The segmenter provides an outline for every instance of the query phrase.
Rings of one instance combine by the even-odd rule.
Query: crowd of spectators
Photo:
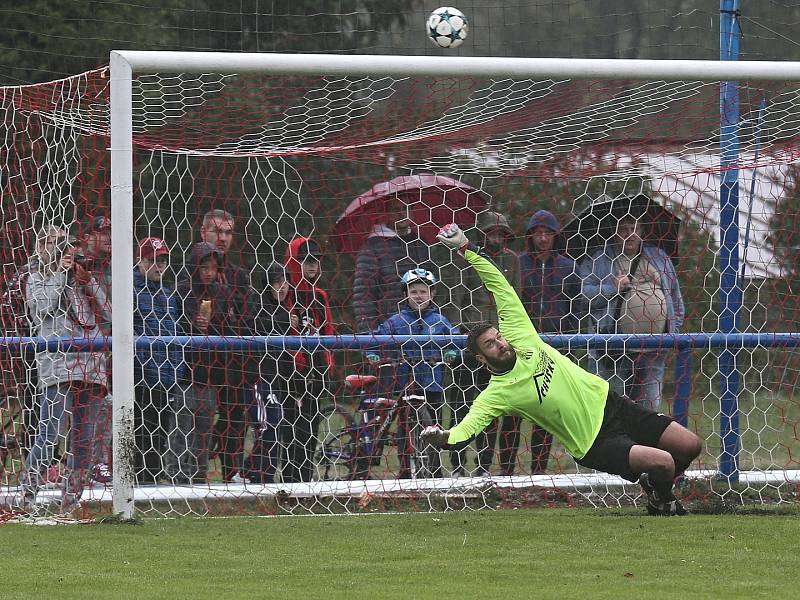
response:
[[[209,482],[211,460],[218,458],[222,481],[263,483],[311,481],[312,477],[322,403],[330,401],[334,361],[330,351],[227,352],[223,350],[170,346],[136,349],[134,430],[137,450],[136,478],[140,484]],[[134,334],[152,336],[199,335],[334,335],[330,296],[320,285],[324,255],[318,240],[300,235],[289,241],[284,260],[250,272],[232,260],[237,222],[232,214],[216,208],[203,215],[198,241],[188,248],[178,270],[175,252],[158,236],[138,240],[134,271]],[[577,262],[557,250],[561,224],[552,213],[542,209],[530,216],[521,253],[512,250],[513,234],[506,215],[488,210],[476,216],[479,243],[518,292],[537,330],[545,334],[679,332],[685,311],[675,269],[667,253],[643,239],[642,224],[633,219],[621,219],[616,232],[599,251]],[[48,350],[35,353],[35,392],[22,401],[25,467],[21,480],[25,502],[32,502],[40,486],[57,480],[65,507],[74,503],[90,480],[110,482],[111,354],[103,351],[69,352]],[[472,324],[496,320],[493,302],[471,268],[453,261],[459,284],[434,288],[440,277],[401,202],[390,203],[356,256],[351,302],[356,332],[387,334],[466,332]],[[90,219],[80,238],[55,225],[43,232],[27,265],[16,275],[14,285],[24,300],[28,330],[16,334],[84,338],[111,335],[110,221],[103,216]],[[611,382],[617,392],[656,410],[660,404],[666,352],[658,349],[615,353],[591,351],[590,368]],[[469,355],[454,353],[448,357],[452,379],[434,371],[424,387],[437,422],[460,419],[490,378]],[[453,476],[489,473],[496,454],[501,475],[514,475],[521,436],[518,418],[505,417],[476,439],[475,466],[470,468],[466,449],[450,453]],[[535,426],[530,436],[531,473],[547,472],[552,436]],[[52,476],[62,438],[69,449],[64,470]],[[436,301],[444,295],[451,311],[440,312]],[[252,430],[250,451],[245,453],[248,426]],[[164,276],[176,272],[174,287]]]

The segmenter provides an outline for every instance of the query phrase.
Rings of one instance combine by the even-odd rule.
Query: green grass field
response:
[[[560,598],[793,598],[797,593],[795,576],[800,568],[800,554],[797,550],[798,513],[648,518],[640,510],[537,509],[499,512],[312,517],[147,520],[142,524],[43,526],[8,524],[0,526],[0,542],[4,550],[2,596],[5,600],[36,598],[126,599],[353,598]]]

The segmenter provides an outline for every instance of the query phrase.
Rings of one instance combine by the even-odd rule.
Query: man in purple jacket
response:
[[[574,333],[578,331],[578,320],[572,303],[580,290],[580,282],[576,273],[576,265],[572,259],[554,250],[556,238],[560,232],[560,224],[555,216],[547,210],[539,210],[530,218],[526,233],[526,250],[520,256],[522,302],[537,331],[556,334]],[[553,436],[534,425],[531,440],[532,463],[531,468],[533,474],[540,474],[546,471]]]

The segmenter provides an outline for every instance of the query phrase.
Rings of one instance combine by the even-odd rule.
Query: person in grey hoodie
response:
[[[656,245],[642,240],[645,224],[627,214],[618,221],[615,235],[600,249],[581,263],[583,293],[590,303],[590,333],[645,334],[679,333],[684,322],[685,308],[676,271],[669,255]],[[655,412],[660,409],[668,350],[663,347],[605,352],[596,349],[590,352],[590,370],[609,381],[614,391]]]
[[[41,398],[40,423],[36,439],[27,458],[21,486],[23,507],[31,507],[42,481],[44,469],[50,464],[54,449],[69,417],[71,424],[66,474],[61,483],[61,509],[67,512],[77,505],[90,474],[93,441],[98,412],[107,393],[107,369],[105,352],[47,351],[36,353]],[[26,299],[34,333],[42,337],[79,338],[97,339],[102,337],[101,323],[111,317],[103,312],[109,301],[96,279],[74,259],[74,240],[62,230],[51,230],[48,241],[39,251],[38,267],[30,273],[26,286]]]

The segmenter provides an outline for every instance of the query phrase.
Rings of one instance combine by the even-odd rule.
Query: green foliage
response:
[[[77,74],[108,63],[108,55],[111,49],[171,49],[178,44],[177,14],[200,2],[196,0],[171,0],[167,3],[156,0],[143,0],[135,4],[97,1],[76,1],[32,0],[25,3],[23,9],[3,11],[3,44],[0,48],[0,85],[42,82]]]
[[[393,24],[403,25],[413,0],[394,1],[389,8],[374,0],[300,0],[259,3],[236,0],[141,0],[134,3],[94,0],[31,0],[17,9],[0,9],[2,40],[0,47],[0,85],[13,85],[42,82],[74,75],[108,63],[109,51],[117,49],[160,50],[204,50],[304,52],[343,52],[370,47]]]

